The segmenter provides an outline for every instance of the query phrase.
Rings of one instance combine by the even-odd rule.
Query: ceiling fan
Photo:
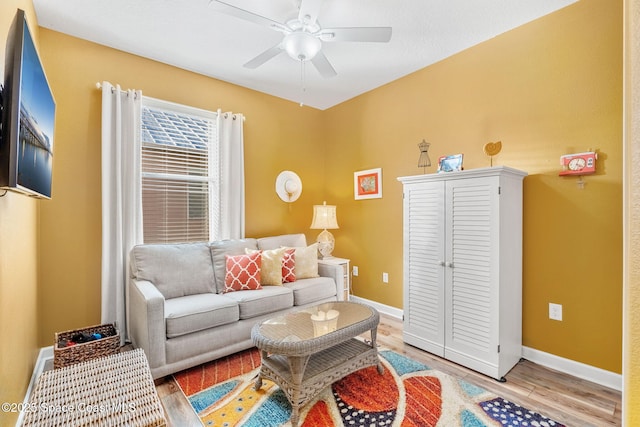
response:
[[[255,69],[284,51],[293,59],[301,62],[310,61],[318,71],[320,75],[326,78],[335,76],[337,73],[322,50],[322,42],[387,42],[391,39],[392,27],[356,27],[322,28],[317,19],[324,0],[301,0],[297,17],[282,23],[270,19],[232,5],[219,0],[211,0],[220,6],[220,11],[229,15],[264,26],[284,34],[282,41],[244,64],[246,68]]]

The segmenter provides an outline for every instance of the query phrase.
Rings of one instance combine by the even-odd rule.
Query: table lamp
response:
[[[331,254],[334,248],[335,240],[332,234],[327,229],[338,229],[336,213],[336,205],[327,205],[325,200],[322,205],[313,205],[314,210],[311,229],[320,229],[324,230],[317,236],[318,250],[321,259],[328,258],[332,258]]]

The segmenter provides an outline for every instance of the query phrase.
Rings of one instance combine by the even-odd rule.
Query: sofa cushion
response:
[[[247,249],[245,250],[247,254],[260,253],[262,261],[261,267],[260,282],[263,285],[282,285],[283,281],[284,256],[286,251],[285,247],[280,249],[266,250],[259,250]]]
[[[236,255],[225,255],[226,262],[225,285],[223,293],[238,291],[261,289],[261,267],[262,259],[260,250],[252,254]]]
[[[295,249],[286,249],[283,256],[282,267],[282,283],[296,282],[295,267]]]
[[[288,308],[293,306],[294,299],[292,290],[282,286],[268,286],[258,290],[254,290],[239,292],[233,292],[225,294],[225,297],[232,299],[238,303],[239,307],[239,315],[240,319],[247,319]]]
[[[307,247],[305,234],[299,233],[297,234],[290,234],[275,236],[265,237],[257,239],[257,245],[258,249],[265,250],[276,249],[282,247]]]
[[[210,243],[211,259],[213,265],[213,269],[215,281],[215,288],[218,293],[222,293],[225,285],[226,265],[225,255],[240,255],[245,253],[245,248],[257,249],[257,244],[256,239],[250,238],[245,239],[215,241]]]
[[[336,295],[336,287],[334,279],[326,277],[317,277],[315,278],[308,278],[285,284],[284,286],[292,290],[294,297],[294,305],[299,306],[330,298]]]
[[[307,247],[302,247],[286,248],[289,249],[295,249],[295,270],[296,280],[318,277],[318,244],[315,243]]]
[[[221,295],[213,293],[206,293],[175,298],[165,299],[165,311],[166,333],[167,338],[171,338],[238,321],[239,317],[239,308],[236,302]]]
[[[131,251],[130,266],[132,277],[142,280],[146,280],[154,284],[166,299],[190,295],[215,292],[213,271],[209,246],[205,243],[187,243],[185,244],[147,244],[135,246]]]

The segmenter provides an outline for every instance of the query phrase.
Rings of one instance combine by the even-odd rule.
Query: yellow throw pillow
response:
[[[261,252],[262,263],[261,266],[261,272],[260,276],[262,285],[282,285],[283,278],[282,277],[282,262],[286,249],[283,248],[271,250],[264,250],[262,251],[245,248],[245,254],[252,254],[257,252]]]
[[[318,270],[318,242],[306,247],[285,248],[288,249],[295,249],[295,272],[296,280],[307,278],[312,278],[319,277]]]

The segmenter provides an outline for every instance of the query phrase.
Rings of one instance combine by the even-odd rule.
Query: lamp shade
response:
[[[312,222],[310,229],[338,229],[339,227],[337,222],[336,209],[336,205],[326,205],[326,201],[321,205],[313,205],[314,210]]]

